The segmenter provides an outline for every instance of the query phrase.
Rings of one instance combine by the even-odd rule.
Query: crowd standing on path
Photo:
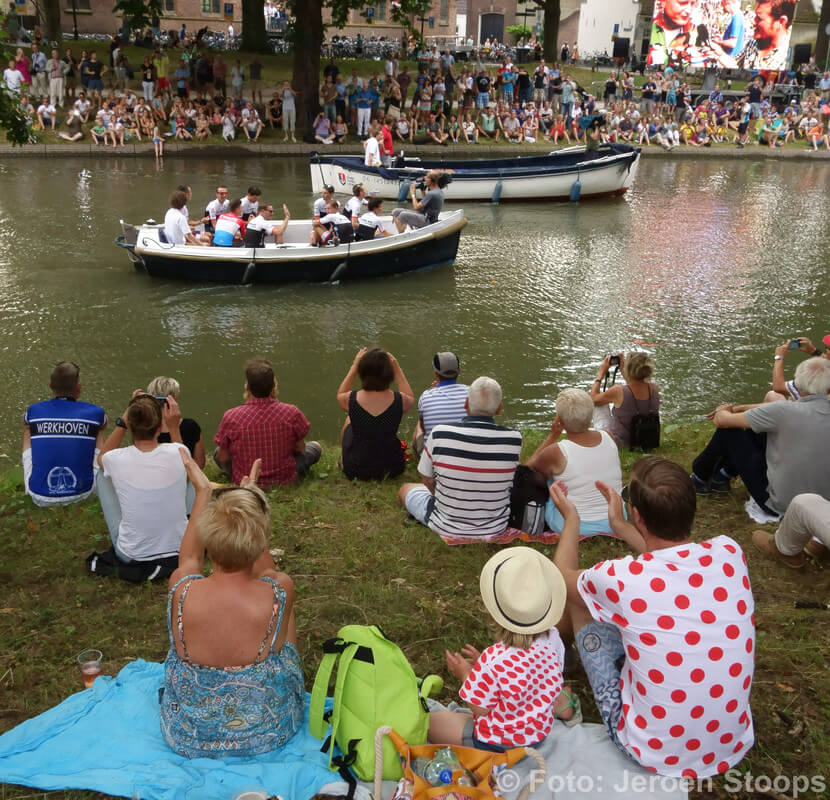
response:
[[[496,67],[457,64],[451,53],[433,48],[420,60],[414,74],[392,54],[382,68],[361,76],[356,68],[341,70],[333,56],[324,67],[318,102],[320,110],[307,136],[322,144],[372,140],[382,125],[389,131],[389,145],[422,144],[537,143],[598,145],[606,141],[643,145],[704,147],[727,142],[740,147],[753,143],[773,147],[800,140],[812,150],[830,147],[830,74],[808,65],[787,79],[800,87],[798,98],[783,102],[772,98],[773,83],[758,75],[747,86],[745,96],[726,99],[718,84],[704,99],[670,67],[651,70],[638,87],[632,71],[611,71],[600,91],[580,86],[569,69],[569,60],[549,65],[543,59],[535,66],[516,65],[507,57]],[[288,81],[274,87],[264,87],[261,62],[257,58],[228,60],[222,54],[202,49],[157,47],[138,65],[131,65],[119,40],[114,38],[109,65],[102,62],[95,51],[43,53],[35,44],[27,55],[20,47],[2,75],[7,90],[20,97],[20,107],[34,130],[49,130],[72,142],[90,137],[96,144],[118,148],[131,142],[154,141],[156,154],[162,155],[164,140],[203,140],[218,134],[226,141],[260,142],[265,135],[297,142],[296,91]]]
[[[565,647],[575,645],[608,736],[624,755],[651,772],[683,779],[721,774],[739,762],[755,742],[750,699],[755,653],[754,601],[744,553],[737,541],[725,535],[694,542],[692,529],[699,496],[729,490],[738,477],[750,493],[749,513],[780,524],[775,535],[759,530],[752,537],[757,550],[796,570],[825,553],[830,541],[830,439],[823,433],[830,414],[830,333],[823,350],[801,335],[775,348],[772,392],[747,406],[722,405],[710,414],[716,433],[689,470],[657,455],[638,459],[623,487],[620,449],[659,446],[659,397],[651,356],[638,352],[605,357],[589,390],[573,387],[560,391],[549,435],[522,466],[522,433],[495,421],[505,402],[500,384],[488,375],[460,384],[461,361],[454,352],[438,352],[432,360],[435,382],[417,399],[418,419],[412,438],[421,482],[401,484],[397,499],[424,529],[471,542],[499,540],[526,513],[529,502],[548,501],[545,520],[560,539],[552,553],[520,546],[500,549],[483,568],[479,585],[497,640],[483,651],[468,643],[460,652],[446,651],[447,668],[461,683],[459,695],[474,713],[432,712],[429,740],[497,750],[539,743],[559,720],[568,726],[581,722],[580,702],[563,684]],[[97,492],[113,547],[89,557],[89,571],[137,580],[169,578],[170,651],[167,658],[160,725],[171,748],[188,757],[257,753],[279,748],[303,720],[302,667],[296,647],[293,582],[276,568],[268,548],[272,523],[266,491],[304,480],[323,454],[319,443],[308,439],[311,424],[300,409],[279,399],[274,367],[263,357],[245,363],[245,402],[225,412],[215,436],[214,462],[233,484],[212,485],[202,470],[207,458],[199,424],[182,416],[179,382],[163,375],[135,391],[108,436],[104,409],[81,400],[80,367],[68,361],[55,366],[49,379],[53,398],[29,406],[22,420],[25,492],[41,507],[83,501]],[[332,399],[349,415],[341,433],[341,469],[350,479],[372,481],[397,477],[405,470],[407,444],[399,438],[403,418],[416,404],[416,396],[396,358],[379,347],[358,351]],[[617,536],[633,553],[579,569],[579,539],[601,534]],[[240,704],[271,724],[238,728]],[[785,380],[784,360],[796,350],[804,355],[791,380]],[[532,499],[517,492],[530,484],[542,492]],[[213,567],[204,578],[205,553]],[[613,383],[621,367],[624,385]],[[228,192],[217,191],[218,206]]]

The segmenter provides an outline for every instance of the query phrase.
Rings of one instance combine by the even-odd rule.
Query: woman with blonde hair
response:
[[[160,711],[162,735],[173,750],[187,758],[221,758],[229,755],[250,756],[278,749],[287,743],[301,726],[304,710],[303,668],[296,647],[296,629],[293,610],[294,587],[290,577],[277,571],[269,550],[271,523],[269,503],[256,483],[261,462],[257,460],[241,485],[216,490],[211,501],[211,484],[192,458],[181,451],[187,474],[196,489],[196,502],[181,545],[178,568],[170,578],[167,611],[170,648],[166,659]],[[210,575],[203,575],[205,553],[213,565]]]
[[[622,490],[622,474],[618,447],[609,432],[592,429],[593,403],[588,393],[581,389],[571,388],[560,392],[555,401],[556,414],[549,434],[528,461],[527,466],[542,474],[549,484],[560,481],[570,501],[577,507],[580,517],[580,536],[613,535],[608,518],[607,501],[597,488],[597,481],[606,484],[619,494]],[[548,527],[555,532],[562,532],[564,519],[550,498],[546,505],[545,517]],[[565,440],[559,440],[564,432]]]
[[[182,418],[180,426],[181,441],[187,448],[199,467],[204,468],[206,461],[206,453],[200,426],[193,418]],[[162,406],[168,397],[172,396],[178,403],[180,395],[180,384],[176,379],[164,376],[158,376],[151,381],[147,388],[147,394],[154,396]],[[158,438],[159,443],[171,442],[170,433],[164,423]]]
[[[619,366],[626,383],[614,385],[606,391],[602,391],[601,385],[610,368],[611,356],[606,356],[590,389],[591,398],[596,407],[611,406],[611,420],[607,428],[620,446],[630,447],[631,443],[631,427],[634,416],[658,412],[660,403],[658,387],[651,381],[655,368],[654,362],[649,354],[644,352],[633,352],[626,354],[619,354]]]

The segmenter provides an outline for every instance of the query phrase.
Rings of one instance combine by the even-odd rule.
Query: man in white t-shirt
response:
[[[11,59],[8,63],[8,68],[3,71],[3,79],[6,86],[9,91],[18,94],[24,81],[24,76],[16,67],[15,59]]]
[[[621,496],[599,481],[597,487],[607,499],[611,529],[640,555],[604,561],[584,571],[578,568],[579,516],[559,482],[551,485],[550,496],[565,521],[554,560],[565,578],[568,592],[567,611],[576,639],[576,644],[608,735],[623,753],[647,769],[669,777],[700,778],[723,773],[740,762],[755,740],[749,698],[753,675],[755,643],[754,604],[744,555],[738,543],[724,535],[702,542],[690,541],[696,506],[696,492],[687,473],[677,464],[662,458],[647,457],[638,461],[631,472],[628,494],[632,524],[624,520]]]
[[[326,213],[319,220],[315,218],[312,223],[312,230],[310,238],[310,244],[320,246],[328,244],[333,238],[335,233],[345,229],[340,226],[347,226],[351,230],[351,220],[340,212],[339,202],[332,198],[329,201],[326,207]]]
[[[202,220],[206,230],[212,231],[216,221],[222,214],[227,212],[229,208],[229,191],[227,187],[223,185],[219,185],[216,189],[216,198],[208,203],[205,210],[205,215]]]
[[[192,233],[186,216],[184,212],[187,200],[187,193],[177,190],[172,193],[170,201],[170,207],[165,215],[164,226],[163,230],[168,244],[179,245],[189,244],[198,246],[199,242]]]
[[[372,167],[372,166],[381,167],[382,163],[380,152],[380,144],[382,140],[382,133],[378,132],[375,136],[369,136],[365,143],[364,165]]]
[[[122,417],[116,420],[114,430],[103,444],[98,459],[101,470],[99,477],[99,497],[112,542],[115,555],[123,564],[155,562],[176,556],[187,524],[187,482],[186,471],[179,450],[187,451],[181,440],[180,429],[181,415],[174,397],[158,398],[136,391]],[[157,438],[162,429],[163,422],[170,434],[171,443],[159,444]],[[132,438],[132,446],[122,447],[124,436],[128,429]]]

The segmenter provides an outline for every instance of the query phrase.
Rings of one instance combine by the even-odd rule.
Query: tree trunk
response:
[[[264,12],[264,0],[242,0],[242,38],[241,49],[256,52],[268,52]]]
[[[306,137],[311,132],[313,121],[320,109],[319,100],[320,52],[323,40],[324,30],[322,19],[322,10],[323,0],[302,0],[295,4],[295,20],[293,44],[293,89],[299,93],[297,99],[297,120],[298,130],[306,132]]]
[[[44,29],[45,38],[51,42],[56,42],[59,53],[62,52],[61,7],[60,0],[45,0],[43,5],[44,15]],[[50,49],[44,48],[48,57],[50,54]]]
[[[825,30],[826,26],[830,23],[830,0],[823,0],[818,25],[815,52],[816,66],[819,71],[823,71],[825,65],[827,61],[828,47],[828,36]]]
[[[553,63],[559,60],[558,38],[561,10],[561,0],[544,0],[542,6],[544,11],[543,20],[543,53],[545,58],[548,63]]]

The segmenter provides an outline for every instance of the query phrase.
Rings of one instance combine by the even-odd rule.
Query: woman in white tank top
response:
[[[608,520],[607,503],[596,487],[596,481],[602,481],[619,493],[622,487],[622,474],[617,445],[607,432],[590,429],[593,413],[593,403],[588,393],[579,389],[565,389],[556,398],[557,415],[552,425],[551,432],[526,464],[543,474],[549,484],[560,479],[568,488],[568,497],[576,506],[580,519],[580,537],[600,534],[613,535]],[[563,520],[550,499],[546,508],[546,522],[552,531],[561,532]],[[558,441],[563,432],[567,435],[565,440]]]

